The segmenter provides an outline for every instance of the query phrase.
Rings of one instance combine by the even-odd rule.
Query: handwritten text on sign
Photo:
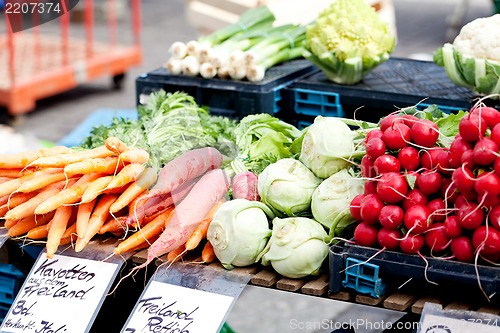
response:
[[[98,310],[100,302],[105,296],[118,264],[107,263],[85,259],[56,255],[51,260],[41,255],[30,272],[2,324],[2,332],[67,333],[87,332],[88,325],[93,317],[94,312]]]
[[[126,326],[122,332],[150,332],[173,333],[216,333],[226,314],[233,301],[233,297],[163,283],[152,280],[138,302]]]

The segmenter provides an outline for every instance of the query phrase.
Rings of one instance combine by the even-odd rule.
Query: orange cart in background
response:
[[[0,107],[5,107],[10,115],[20,115],[34,110],[37,100],[55,95],[74,88],[83,83],[108,75],[112,78],[115,86],[119,86],[129,68],[139,65],[143,59],[140,44],[141,15],[140,10],[140,0],[130,0],[130,19],[132,35],[128,43],[124,43],[118,40],[118,36],[123,37],[123,32],[118,33],[118,22],[116,12],[116,0],[106,0],[107,13],[106,17],[107,33],[96,35],[94,13],[94,0],[80,0],[83,7],[82,25],[80,36],[72,36],[71,10],[57,19],[61,31],[55,34],[46,33],[43,25],[19,32],[13,32],[7,15],[5,15],[7,29],[4,35],[0,34]]]

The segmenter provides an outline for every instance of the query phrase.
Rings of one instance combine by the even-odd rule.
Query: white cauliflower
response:
[[[453,42],[453,45],[456,51],[468,56],[481,59],[486,59],[500,62],[500,13],[492,16],[476,19],[463,26],[458,35]]]

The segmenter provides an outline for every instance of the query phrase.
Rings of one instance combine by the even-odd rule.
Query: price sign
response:
[[[209,292],[152,281],[138,303],[129,322],[123,332],[176,332],[205,333],[218,332],[219,327],[225,316],[233,301],[232,297]]]
[[[500,317],[484,313],[480,313],[471,311],[446,311],[442,310],[440,305],[434,304],[426,304],[423,311],[419,327],[418,333],[468,333],[472,332],[491,333],[500,333]]]
[[[119,269],[119,264],[66,256],[57,254],[49,260],[43,251],[35,263],[5,318],[0,328],[0,332],[67,333],[87,333]]]
[[[168,269],[160,269],[155,273],[142,294],[128,320],[121,332],[126,333],[153,332],[200,333],[218,333],[227,314],[235,300],[251,277],[247,275],[229,274],[223,269],[215,270],[209,267],[200,265],[175,265]]]

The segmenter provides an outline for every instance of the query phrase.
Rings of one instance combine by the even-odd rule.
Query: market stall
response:
[[[2,331],[46,330],[80,332],[101,330],[133,332],[143,327],[151,331],[185,330],[218,332],[228,328],[223,321],[246,284],[322,298],[344,301],[402,312],[401,323],[420,323],[424,328],[461,323],[464,330],[489,320],[492,332],[498,329],[497,263],[500,252],[498,155],[499,147],[498,73],[495,61],[463,56],[459,45],[444,44],[432,62],[390,57],[395,39],[376,19],[376,12],[362,1],[338,1],[339,6],[357,6],[356,11],[334,6],[310,26],[269,24],[274,20],[264,6],[242,16],[241,20],[195,42],[207,48],[208,61],[190,54],[188,43],[177,42],[164,66],[139,76],[136,81],[137,112],[125,113],[108,120],[101,116],[82,134],[81,140],[26,152],[0,155],[0,194],[4,227],[0,229],[0,240],[22,252],[34,249],[29,270],[7,274],[14,283],[4,299]],[[323,29],[340,14],[364,12],[364,24],[373,23],[378,47],[367,47],[362,56],[351,56],[362,37],[345,44],[351,52],[337,53],[321,38]],[[125,311],[113,324],[102,315],[118,303]],[[241,62],[224,72],[214,59]],[[241,65],[253,53],[253,62]],[[338,39],[353,36],[339,33]]]

